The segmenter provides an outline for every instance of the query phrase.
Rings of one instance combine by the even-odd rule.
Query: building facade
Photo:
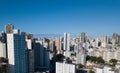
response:
[[[26,60],[26,46],[25,39],[25,35],[24,35],[17,33],[13,34],[15,33],[8,33],[7,36],[7,48],[8,52],[7,50],[8,56],[8,60],[9,58],[8,64],[9,62],[8,68],[8,72],[11,73],[27,73],[26,65],[27,67],[26,63],[27,65]]]
[[[74,64],[69,64],[62,62],[64,63],[58,62],[56,62],[56,73],[76,73],[76,69]]]

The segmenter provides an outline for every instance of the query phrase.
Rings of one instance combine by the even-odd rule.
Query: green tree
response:
[[[103,57],[98,57],[97,60],[98,63],[105,63],[103,59],[101,58]]]
[[[86,61],[90,60],[90,56],[89,55],[86,57]]]
[[[84,67],[84,65],[80,64],[78,64],[78,68],[80,69]]]
[[[93,71],[91,69],[89,73],[96,73]]]
[[[72,53],[71,52],[71,56],[76,56],[76,52]]]
[[[109,62],[112,67],[115,67],[116,63],[117,65],[117,60],[115,59],[111,59]]]
[[[113,43],[109,41],[108,44],[112,44]]]
[[[97,60],[98,59],[94,56],[91,56],[90,59],[92,62],[96,62]]]
[[[86,57],[87,62],[88,60],[94,62],[100,63],[104,63],[105,62],[102,58],[102,57],[89,56]]]

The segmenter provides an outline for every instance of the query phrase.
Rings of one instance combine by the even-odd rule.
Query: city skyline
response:
[[[10,23],[14,25],[18,28],[29,33],[38,34],[59,34],[63,34],[64,32],[68,32],[71,34],[81,34],[79,33],[84,32],[87,34],[91,36],[98,35],[110,35],[115,32],[119,34],[120,34],[119,28],[120,26],[120,20],[119,22],[120,16],[120,1],[116,0],[96,0],[98,1],[93,0],[89,1],[90,0],[82,1],[84,0],[78,1],[79,0],[74,1],[70,0],[69,1],[65,0],[66,1],[62,0],[55,1],[57,0],[47,1],[49,0],[43,1],[44,0],[38,1],[39,0],[33,1],[17,1],[13,0],[11,1],[0,1],[0,26],[1,26],[0,30],[1,32],[4,28],[4,24],[5,25],[8,23]]]
[[[5,32],[0,33],[0,73],[120,73],[120,35],[116,33],[114,33],[112,37],[102,36],[94,38],[92,38],[86,35],[86,33],[82,32],[80,36],[74,38],[70,37],[70,33],[65,32],[63,37],[49,38],[37,38],[33,36],[34,35],[26,32],[19,31],[21,30],[16,28],[11,24],[7,24],[6,26],[5,24]]]

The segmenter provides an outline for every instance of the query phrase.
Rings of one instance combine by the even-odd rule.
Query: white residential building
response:
[[[103,66],[105,67],[96,68],[96,73],[120,73],[118,71],[114,71],[117,69],[112,69],[112,67],[107,66]]]
[[[6,58],[6,44],[1,42],[0,43],[0,57],[2,57]]]
[[[103,68],[96,68],[96,73],[103,73]]]
[[[64,50],[68,50],[66,51],[70,50],[70,34],[66,33],[64,33]]]
[[[85,65],[86,61],[86,54],[84,54],[78,53],[77,56],[77,64],[80,64]]]
[[[115,51],[115,59],[120,60],[120,49],[119,49]]]
[[[56,62],[56,73],[75,73],[75,71],[76,69],[74,64],[68,64],[64,62],[63,63],[59,62]]]
[[[27,67],[26,62],[26,46],[25,39],[25,35],[15,32],[16,33],[7,33],[7,49],[8,53],[7,51],[8,55],[8,60],[9,58],[8,63],[9,63],[8,68],[8,72],[11,73],[26,73],[27,72],[26,65]]]
[[[32,39],[26,39],[27,44],[27,48],[30,49],[32,49]]]
[[[64,54],[64,56],[69,57],[70,57],[69,50],[70,52],[70,34],[66,33],[64,33],[64,46],[63,50],[65,51]]]
[[[103,72],[106,73],[115,73],[113,69],[112,71],[112,68],[108,66],[105,66]]]
[[[109,62],[110,59],[116,59],[115,56],[115,51],[113,50],[105,50],[107,51],[103,51],[103,59],[108,62]]]

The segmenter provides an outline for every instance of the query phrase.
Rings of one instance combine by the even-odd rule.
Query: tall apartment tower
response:
[[[65,51],[69,51],[70,49],[70,34],[66,33],[64,33],[64,49]]]
[[[120,44],[120,36],[119,34],[118,40],[119,46]]]
[[[0,57],[2,57],[7,58],[7,54],[6,51],[7,53],[6,42],[6,33],[2,32],[1,34],[0,41]]]
[[[5,33],[13,33],[14,26],[12,24],[9,24],[5,25]]]
[[[6,44],[0,41],[0,57],[2,57],[7,58],[6,53]]]
[[[82,32],[81,35],[81,41],[84,42],[85,42],[86,39],[84,38],[86,38],[85,33],[86,32]]]
[[[59,37],[55,39],[55,44],[57,51],[60,51],[61,49],[61,37]]]
[[[25,35],[23,34],[21,34],[17,31],[19,30],[13,29],[15,30],[11,30],[11,27],[9,32],[9,30],[5,31],[10,33],[7,33],[7,48],[8,52],[7,50],[8,56],[8,60],[9,58],[8,63],[9,63],[8,68],[8,72],[11,73],[27,73],[26,65],[27,67],[26,63],[27,65],[26,60],[26,50]],[[11,33],[11,31],[14,31],[14,33]],[[9,25],[10,27],[13,25]]]
[[[34,73],[34,56],[33,43],[33,35],[31,34],[26,34],[26,39],[27,53],[27,63],[28,73]]]
[[[39,71],[42,72],[42,70],[46,69],[44,68],[49,69],[50,60],[49,59],[49,50],[48,52],[47,48],[45,48],[43,44],[44,44],[43,41],[44,40],[38,39],[34,39],[33,45],[34,53],[34,66],[35,72]]]
[[[2,43],[6,43],[6,34],[7,33],[3,32],[1,34],[1,41]]]
[[[70,34],[66,33],[64,33],[64,46],[63,44],[64,49],[63,47],[64,53],[63,51],[64,55],[64,56],[69,57],[70,57],[70,51],[69,53],[70,49]]]

